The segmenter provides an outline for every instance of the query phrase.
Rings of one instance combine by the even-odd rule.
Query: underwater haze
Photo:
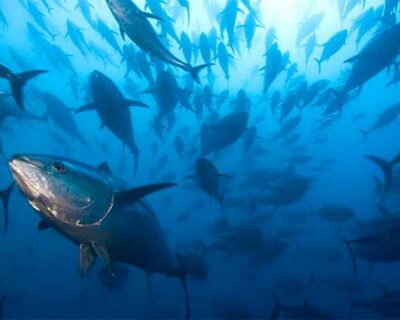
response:
[[[0,240],[0,319],[327,319],[400,319],[400,94],[400,33],[399,0],[0,0]]]

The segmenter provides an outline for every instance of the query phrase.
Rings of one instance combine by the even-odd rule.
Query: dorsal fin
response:
[[[75,113],[79,113],[87,111],[92,111],[96,110],[96,106],[95,103],[90,103],[88,104],[83,106],[76,110]]]
[[[137,202],[143,198],[153,193],[158,192],[164,189],[170,188],[175,186],[178,184],[170,183],[163,183],[159,184],[156,184],[148,185],[131,189],[117,193],[116,195],[116,199],[118,199],[122,201],[127,205],[129,205]]]
[[[107,162],[104,162],[100,164],[98,168],[101,170],[110,174],[112,174],[112,172]]]

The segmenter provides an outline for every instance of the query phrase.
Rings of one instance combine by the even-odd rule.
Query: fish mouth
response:
[[[30,199],[35,198],[40,194],[40,188],[42,184],[46,179],[42,173],[41,174],[41,169],[43,165],[39,162],[34,160],[27,156],[14,156],[9,162],[9,167],[12,174],[13,178],[23,193]]]
[[[16,156],[14,156],[9,162],[9,166],[12,173],[16,173],[20,171],[23,167],[29,166],[33,168],[37,168],[39,167],[37,162],[33,160],[26,156],[18,155]]]

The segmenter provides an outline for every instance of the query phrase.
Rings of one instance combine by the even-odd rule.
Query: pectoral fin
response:
[[[96,110],[96,105],[94,103],[90,103],[90,104],[85,105],[76,110],[75,113],[79,113],[87,111],[91,111]]]
[[[79,266],[79,270],[81,277],[85,277],[93,266],[96,260],[96,253],[92,246],[89,244],[80,244],[80,255]]]
[[[361,58],[365,56],[365,55],[362,54],[358,54],[344,61],[344,63],[353,63],[360,59]]]
[[[94,242],[92,242],[92,247],[95,252],[97,255],[102,261],[102,262],[109,272],[113,275],[114,275],[114,272],[112,266],[112,261],[110,256],[106,249],[102,246]]]
[[[127,205],[129,205],[137,202],[143,198],[153,193],[158,192],[162,190],[176,186],[176,184],[172,183],[165,183],[161,184],[156,184],[144,186],[136,188],[121,192],[116,195],[116,198],[122,201]]]
[[[146,104],[140,101],[125,99],[125,102],[124,102],[127,107],[135,106],[136,107],[148,108],[150,107]]]

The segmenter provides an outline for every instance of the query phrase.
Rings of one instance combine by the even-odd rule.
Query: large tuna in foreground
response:
[[[43,220],[39,229],[52,227],[80,246],[79,270],[82,275],[86,275],[93,266],[98,257],[112,273],[113,263],[118,262],[129,264],[142,269],[148,274],[159,273],[180,279],[184,287],[187,305],[187,317],[191,316],[186,287],[186,275],[191,275],[189,262],[185,255],[176,254],[169,248],[164,233],[152,208],[144,201],[144,197],[167,188],[174,186],[174,184],[155,184],[131,189],[122,181],[112,175],[106,165],[96,168],[74,161],[61,158],[42,156],[18,156],[8,162],[14,179],[32,207],[38,211]]]

